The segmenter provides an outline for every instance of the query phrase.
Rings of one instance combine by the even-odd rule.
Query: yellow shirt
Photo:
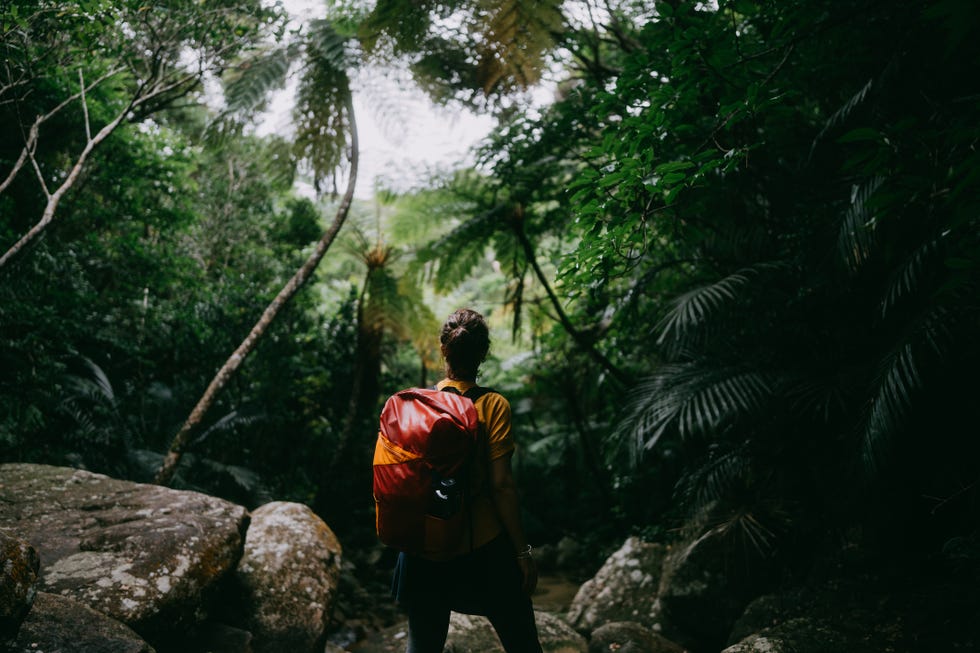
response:
[[[498,536],[503,528],[492,500],[489,471],[491,462],[514,453],[515,447],[511,426],[511,410],[509,402],[497,392],[491,392],[478,398],[474,403],[481,431],[471,476],[469,513],[472,526],[472,547],[476,548],[488,543]],[[450,385],[462,394],[477,384],[473,382],[445,379],[436,386],[441,390]],[[460,549],[452,555],[464,554],[470,550],[471,540],[469,532],[464,535]]]

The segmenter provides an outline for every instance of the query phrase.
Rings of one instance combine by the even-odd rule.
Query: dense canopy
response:
[[[879,565],[975,579],[980,567],[977,368],[980,363],[980,83],[980,4],[965,1],[791,0],[519,2],[515,0],[328,2],[302,25],[281,7],[253,1],[11,0],[0,13],[0,460],[59,463],[149,482],[170,451],[177,486],[202,489],[253,506],[273,497],[309,503],[348,542],[373,541],[369,466],[381,401],[400,387],[432,384],[443,373],[436,339],[441,318],[462,305],[482,311],[493,325],[493,347],[481,379],[509,396],[520,446],[516,466],[535,541],[553,541],[571,533],[600,547],[631,532],[666,541],[679,525],[699,516],[727,530],[733,548],[778,560],[788,574],[806,574],[847,542]],[[353,94],[386,86],[419,88],[443,111],[486,112],[495,123],[472,160],[413,185],[377,181],[371,199],[340,197],[358,171]],[[294,87],[291,128],[264,136],[255,128],[275,90]],[[406,119],[395,101],[376,103],[377,119],[395,125]]]

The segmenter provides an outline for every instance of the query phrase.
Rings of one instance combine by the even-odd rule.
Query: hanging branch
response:
[[[37,176],[46,199],[46,206],[39,221],[0,257],[0,271],[15,256],[42,233],[54,219],[56,210],[63,196],[74,186],[89,156],[95,148],[105,141],[132,112],[153,100],[173,91],[178,91],[178,96],[186,93],[199,82],[204,72],[204,68],[184,74],[168,82],[164,82],[167,75],[163,70],[163,62],[158,60],[154,68],[154,76],[139,85],[126,106],[96,134],[92,137],[85,92],[123,69],[116,69],[99,78],[93,85],[86,87],[80,69],[81,90],[67,99],[50,112],[37,119],[32,127],[20,159],[0,188],[0,192],[6,188],[23,165],[25,157],[31,162]],[[37,141],[37,127],[75,99],[81,99],[86,137],[86,145],[78,156],[61,185],[53,193],[49,190],[34,155]],[[229,50],[231,46],[227,46],[217,51],[221,54]]]
[[[219,370],[173,440],[166,456],[153,481],[161,485],[168,485],[172,479],[193,431],[199,426],[218,395],[238,370],[246,358],[256,347],[259,341],[279,313],[311,276],[335,239],[348,214],[353,197],[358,165],[358,139],[352,101],[352,97],[348,94],[345,107],[350,123],[351,146],[350,153],[350,173],[346,190],[331,226],[323,235],[306,261],[280,291],[268,306],[247,336]]]
[[[531,266],[544,289],[557,315],[558,320],[577,345],[593,358],[601,367],[607,371],[623,386],[629,386],[632,382],[629,375],[614,365],[606,356],[596,349],[593,342],[576,328],[566,314],[537,261],[532,244],[524,231],[523,206],[517,205],[512,223],[513,229],[524,251],[527,261]]]

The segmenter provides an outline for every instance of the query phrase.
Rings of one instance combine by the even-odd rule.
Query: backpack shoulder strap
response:
[[[458,389],[452,386],[447,386],[441,389],[442,391],[466,397],[475,403],[479,398],[487,394],[497,392],[497,391],[490,387],[480,386],[474,386],[472,387],[464,393],[460,393]],[[438,389],[437,386],[432,386],[431,389]]]
[[[467,391],[462,395],[470,399],[474,402],[481,397],[487,394],[497,392],[492,387],[474,386]]]

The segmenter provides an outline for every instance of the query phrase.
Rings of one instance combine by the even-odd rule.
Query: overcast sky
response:
[[[459,111],[450,111],[434,106],[418,91],[411,93],[400,91],[395,81],[373,79],[354,87],[354,105],[360,144],[360,164],[355,196],[364,199],[371,198],[374,180],[378,175],[398,181],[402,187],[425,177],[425,171],[435,166],[447,166],[465,160],[468,150],[489,131],[492,123],[490,118]],[[276,133],[288,135],[290,131],[290,115],[295,87],[295,80],[288,88],[274,97],[263,122],[259,126],[259,133]],[[324,0],[284,0],[283,4],[299,21],[323,16]]]

